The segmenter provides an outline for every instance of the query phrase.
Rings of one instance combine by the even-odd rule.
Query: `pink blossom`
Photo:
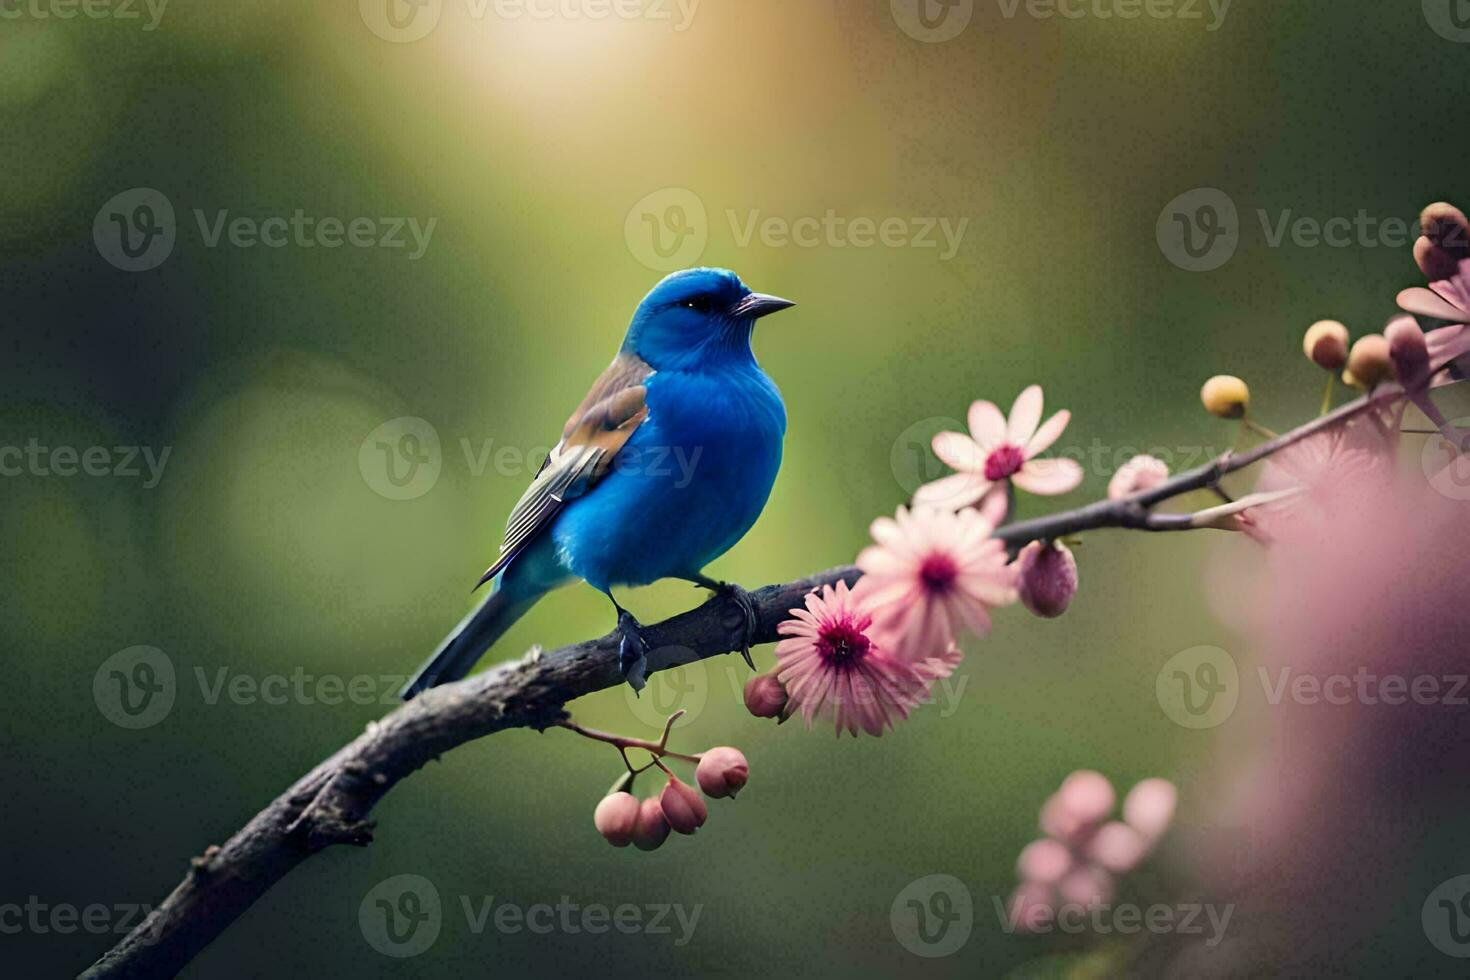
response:
[[[896,657],[912,663],[944,655],[962,629],[983,635],[990,627],[989,608],[1016,602],[1015,573],[1008,565],[1005,545],[991,536],[995,528],[974,510],[955,512],[934,508],[900,509],[894,518],[875,519],[870,530],[876,543],[860,553],[856,564],[865,573],[859,587],[887,646]]]
[[[915,503],[958,509],[980,502],[992,488],[1008,480],[1021,489],[1044,496],[1069,492],[1082,481],[1082,468],[1075,460],[1036,458],[1058,439],[1071,418],[1068,411],[1059,411],[1041,425],[1043,406],[1042,388],[1033,384],[1017,396],[1008,419],[993,402],[983,400],[973,403],[968,414],[969,433],[940,432],[931,443],[937,457],[957,472],[920,487],[913,498]]]
[[[1116,500],[1123,499],[1153,489],[1168,479],[1170,471],[1165,463],[1151,455],[1138,455],[1132,457],[1119,468],[1110,481],[1107,492],[1109,499]]]
[[[1304,491],[1298,495],[1244,512],[1245,530],[1268,541],[1288,533],[1310,536],[1326,531],[1320,520],[1327,502],[1344,500],[1387,476],[1396,437],[1383,419],[1369,413],[1363,417],[1305,438],[1273,455],[1264,466],[1256,488],[1258,492],[1271,492],[1296,488]]]
[[[777,675],[788,696],[787,710],[801,713],[810,729],[815,716],[832,717],[839,735],[845,729],[855,735],[860,729],[875,737],[904,718],[927,697],[933,681],[951,674],[959,659],[958,650],[950,646],[939,656],[911,662],[896,658],[881,646],[873,629],[873,618],[862,597],[843,582],[807,594],[804,609],[791,609],[792,617],[776,627],[785,638],[776,646]]]

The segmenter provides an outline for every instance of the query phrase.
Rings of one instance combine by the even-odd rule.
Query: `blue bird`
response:
[[[612,586],[642,586],[664,578],[683,579],[734,598],[746,615],[746,636],[742,651],[748,664],[755,617],[750,598],[741,588],[706,577],[702,570],[742,538],[763,511],[781,462],[787,413],[777,387],[758,365],[750,344],[756,319],[795,305],[787,300],[750,291],[733,271],[700,267],[675,273],[662,280],[637,307],[619,352],[564,425],[559,442],[510,514],[499,555],[475,587],[493,581],[492,591],[441,644],[400,693],[406,700],[431,687],[462,678],[501,635],[546,593],[579,578],[606,594],[616,608],[622,673],[635,690],[644,686],[648,646],[637,620],[612,597]]]

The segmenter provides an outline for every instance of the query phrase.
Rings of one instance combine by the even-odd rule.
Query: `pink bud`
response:
[[[1040,932],[1045,930],[1055,914],[1053,904],[1055,896],[1050,886],[1034,882],[1023,882],[1012,895],[1009,912],[1010,921],[1016,929],[1022,932]]]
[[[594,823],[599,833],[615,847],[625,847],[632,841],[639,810],[639,801],[629,792],[615,792],[601,799],[594,812]]]
[[[1391,321],[1385,330],[1385,336],[1389,345],[1389,353],[1398,380],[1406,388],[1418,388],[1428,379],[1429,355],[1425,335],[1412,316],[1400,316]]]
[[[1057,840],[1044,838],[1032,842],[1023,849],[1017,860],[1017,875],[1024,881],[1039,882],[1045,884],[1055,883],[1071,868],[1072,862],[1071,854],[1066,846]]]
[[[1057,802],[1069,812],[1088,823],[1100,822],[1112,811],[1116,798],[1113,788],[1107,778],[1093,770],[1080,770],[1072,773],[1064,780],[1056,795]]]
[[[1057,890],[1062,903],[1083,906],[1088,908],[1108,903],[1114,895],[1114,884],[1112,876],[1102,869],[1087,865],[1082,865],[1065,876],[1057,885]]]
[[[775,674],[760,674],[751,678],[745,685],[744,696],[746,707],[753,716],[762,718],[783,717],[787,701],[786,691]]]
[[[691,835],[706,821],[708,813],[706,805],[697,791],[687,784],[671,775],[659,798],[659,805],[670,827],[679,834]]]
[[[1142,861],[1148,850],[1148,844],[1139,832],[1125,823],[1113,821],[1101,826],[1087,846],[1087,855],[1090,860],[1110,871],[1121,874],[1132,870]]]
[[[705,794],[713,798],[728,797],[733,799],[748,780],[748,763],[743,753],[733,747],[722,746],[709,749],[703,753],[696,770],[696,780]]]
[[[1125,799],[1123,806],[1123,819],[1150,841],[1157,840],[1168,828],[1172,821],[1177,803],[1177,791],[1172,783],[1162,778],[1151,778],[1143,781],[1134,786]]]
[[[1069,549],[1058,541],[1045,546],[1037,540],[1023,548],[1017,561],[1019,595],[1022,602],[1033,614],[1046,619],[1063,615],[1078,589],[1078,577],[1076,561]]]
[[[661,846],[670,834],[670,826],[664,815],[657,797],[649,797],[641,802],[638,808],[636,821],[632,838],[634,845],[641,850],[652,851]]]

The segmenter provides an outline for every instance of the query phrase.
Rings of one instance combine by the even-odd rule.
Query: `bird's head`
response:
[[[656,370],[699,370],[752,359],[750,340],[755,319],[795,305],[791,301],[751,291],[734,272],[714,268],[698,268],[672,273],[653,288],[636,309],[622,349],[638,356]]]

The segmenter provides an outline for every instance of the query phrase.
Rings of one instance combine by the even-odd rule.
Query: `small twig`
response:
[[[657,742],[621,736],[585,727],[569,719],[558,722],[557,726],[573,732],[586,738],[612,745],[624,752],[629,749],[636,749],[648,752],[656,758],[666,756],[697,764],[701,757],[666,749],[666,743],[674,721],[683,713],[682,709],[670,717],[666,725],[662,738]],[[635,771],[629,763],[629,771]],[[625,764],[628,759],[624,756]]]

